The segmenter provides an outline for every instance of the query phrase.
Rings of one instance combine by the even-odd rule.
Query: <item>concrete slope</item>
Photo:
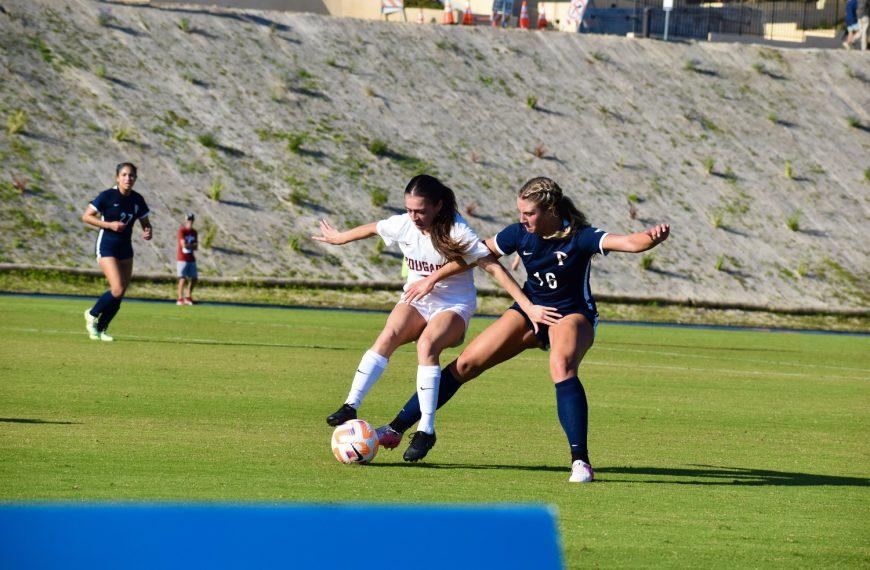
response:
[[[403,186],[415,172],[435,173],[455,189],[466,217],[485,236],[515,220],[514,193],[527,178],[544,174],[557,180],[596,226],[615,232],[637,231],[657,221],[673,224],[673,238],[650,257],[616,254],[595,261],[594,290],[607,293],[791,306],[868,307],[868,214],[870,207],[870,59],[858,52],[784,50],[724,44],[668,43],[596,36],[378,23],[309,15],[116,5],[89,1],[4,0],[0,21],[0,115],[10,122],[0,141],[1,261],[90,266],[94,234],[77,219],[90,199],[112,183],[114,163],[128,159],[140,165],[139,189],[151,205],[157,238],[151,243],[135,241],[138,270],[168,272],[174,268],[174,234],[185,210],[197,211],[205,242],[199,261],[204,275],[297,277],[351,280],[398,279],[400,256],[370,241],[339,247],[323,247],[307,239],[323,216],[342,228],[401,212]],[[30,187],[22,196],[11,183],[14,176]]]

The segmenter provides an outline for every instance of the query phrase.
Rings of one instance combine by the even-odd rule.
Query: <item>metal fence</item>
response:
[[[769,40],[802,41],[815,30],[828,30],[843,26],[845,7],[845,0],[778,1],[756,2],[739,1],[703,2],[696,0],[674,0],[673,10],[670,15],[668,35],[674,37],[705,39],[716,34],[758,36]],[[664,32],[665,16],[661,0],[635,0],[634,8],[591,9],[580,32],[624,35],[631,32],[638,36],[648,33],[653,36],[662,36]]]

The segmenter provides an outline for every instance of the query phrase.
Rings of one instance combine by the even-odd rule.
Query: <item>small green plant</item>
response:
[[[687,71],[691,71],[693,72],[697,70],[697,63],[693,60],[685,60],[683,66],[683,70]]]
[[[646,271],[651,269],[654,261],[655,255],[653,254],[645,254],[641,257],[640,264],[642,269]]]
[[[859,119],[858,118],[853,116],[849,116],[846,120],[848,126],[852,128],[859,128],[861,127],[861,123]]]
[[[627,197],[628,201],[632,203],[639,203],[640,200],[637,194],[633,193],[630,193]]]
[[[110,25],[113,19],[110,9],[103,8],[99,10],[97,17],[97,22],[100,27],[106,27]]]
[[[103,79],[106,77],[107,73],[105,65],[101,64],[98,64],[94,69],[94,73],[98,78]]]
[[[293,235],[289,235],[287,245],[290,250],[297,253],[301,252],[301,240],[299,236]]]
[[[768,120],[772,123],[774,124],[778,124],[779,123],[779,119],[776,113],[772,112],[770,112],[767,116]]]
[[[722,271],[723,269],[725,258],[724,254],[720,254],[717,258],[717,259],[714,266],[716,271]]]
[[[287,136],[287,149],[295,154],[299,154],[302,146],[305,141],[306,137],[305,133],[292,133]]]
[[[870,168],[866,168],[864,171],[864,181],[870,183]]]
[[[795,269],[794,272],[799,278],[803,278],[809,274],[809,268],[806,262],[800,262]]]
[[[388,201],[389,195],[387,191],[381,188],[376,187],[372,187],[368,189],[371,200],[372,205],[375,207],[381,207],[385,205]]]
[[[213,245],[215,238],[217,234],[217,228],[214,224],[207,220],[202,224],[202,230],[201,232],[202,236],[201,243],[204,248],[209,249]]]
[[[714,159],[710,157],[703,159],[703,166],[707,175],[712,174],[715,164]]]
[[[27,122],[27,115],[25,111],[21,109],[18,109],[7,118],[7,133],[10,135],[22,134],[25,130]]]
[[[849,66],[845,64],[845,75],[851,79],[855,79],[858,78],[858,74]]]
[[[223,181],[219,178],[215,178],[212,182],[208,189],[207,193],[209,198],[214,201],[219,202],[221,201],[221,196],[224,186]]]
[[[795,211],[787,218],[786,223],[787,226],[791,231],[796,232],[800,230],[800,224],[801,212],[799,209]]]
[[[112,131],[112,139],[116,142],[132,142],[132,129],[128,127],[116,126]]]
[[[190,20],[187,18],[183,17],[177,22],[177,26],[183,33],[191,33],[193,30]]]
[[[368,146],[368,150],[373,154],[380,157],[388,155],[390,151],[388,144],[384,141],[380,139],[373,139]]]
[[[303,68],[301,68],[297,70],[296,76],[300,79],[314,79],[314,78],[313,74],[312,74]]]
[[[608,61],[608,59],[607,55],[599,51],[593,51],[591,55],[593,59],[600,62],[604,62]]]
[[[208,133],[197,136],[197,141],[205,147],[211,149],[217,148],[219,146],[216,138],[212,133]]]
[[[526,99],[526,104],[528,108],[533,110],[537,108],[538,100],[538,98],[534,95],[529,95]]]
[[[759,62],[755,62],[757,63],[753,63],[751,67],[755,71],[760,74],[764,74],[766,70],[764,65]]]
[[[298,206],[307,200],[309,196],[306,189],[296,189],[292,190],[289,196],[289,201],[293,204]]]
[[[493,84],[494,80],[493,76],[488,76],[480,74],[479,73],[478,78],[483,84],[487,86],[491,86]]]
[[[816,163],[811,166],[810,171],[812,173],[818,175],[822,175],[826,174],[826,170],[820,165]]]
[[[365,92],[366,96],[371,97],[375,97],[376,93],[372,87],[368,86],[365,88]]]
[[[327,65],[331,67],[338,67],[338,65],[335,59],[336,58],[329,58],[325,61],[326,65]]]
[[[710,222],[712,227],[716,229],[721,228],[724,222],[724,213],[720,210],[715,210],[710,216]]]
[[[790,180],[794,178],[794,172],[792,162],[787,160],[785,163],[784,170],[784,177]]]

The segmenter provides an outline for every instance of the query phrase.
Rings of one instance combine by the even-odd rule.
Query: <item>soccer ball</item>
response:
[[[375,456],[378,450],[379,444],[375,429],[367,422],[359,419],[355,419],[344,423],[336,428],[332,436],[332,450],[334,455],[339,462],[347,464],[352,464],[356,463],[363,464],[370,462]]]

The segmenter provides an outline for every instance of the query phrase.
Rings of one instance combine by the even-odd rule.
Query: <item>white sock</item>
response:
[[[431,366],[419,365],[417,373],[417,391],[421,414],[421,418],[418,424],[418,430],[431,434],[434,433],[434,427],[435,413],[437,405],[441,371],[441,367],[437,365]]]
[[[363,355],[353,379],[352,385],[347,398],[345,402],[355,408],[359,407],[368,392],[377,381],[385,369],[388,363],[388,359],[370,350]]]

